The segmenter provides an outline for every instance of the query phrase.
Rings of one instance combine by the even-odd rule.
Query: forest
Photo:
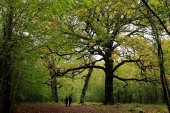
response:
[[[0,0],[0,113],[170,113],[170,22],[170,0]],[[66,99],[69,95],[72,99],[72,101],[69,100],[70,107],[65,106]]]

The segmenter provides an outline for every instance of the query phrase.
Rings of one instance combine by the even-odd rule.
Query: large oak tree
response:
[[[133,78],[122,78],[116,75],[115,72],[117,69],[126,63],[137,62],[141,62],[143,56],[147,55],[147,53],[142,51],[143,46],[138,45],[139,43],[135,41],[135,34],[140,36],[142,31],[139,31],[146,27],[142,25],[141,20],[142,20],[141,15],[138,11],[134,10],[135,8],[133,2],[121,1],[108,1],[103,0],[99,1],[76,2],[76,8],[70,14],[66,13],[63,17],[61,21],[61,25],[62,27],[58,30],[61,32],[61,36],[65,38],[65,40],[69,40],[74,42],[74,49],[80,53],[95,56],[100,56],[100,61],[104,61],[104,66],[93,65],[87,64],[81,67],[69,69],[63,73],[65,74],[69,72],[69,71],[87,68],[95,68],[103,70],[105,73],[105,91],[104,104],[114,104],[113,95],[113,78],[115,78],[123,81],[130,80],[143,81],[147,81],[147,79],[141,79],[141,80]],[[133,34],[134,38],[130,38]]]

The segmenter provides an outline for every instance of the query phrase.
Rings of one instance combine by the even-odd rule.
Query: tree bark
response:
[[[2,87],[3,89],[3,104],[2,113],[10,113],[11,111],[11,103],[12,105],[11,98],[11,73],[10,64],[9,60],[11,59],[7,58],[5,59],[4,59],[3,63],[2,63],[4,67],[3,70],[3,74],[4,72],[3,77]]]
[[[157,42],[158,46],[157,51],[159,64],[160,72],[160,76],[163,90],[164,98],[168,108],[168,109],[170,113],[170,91],[168,85],[167,79],[165,75],[164,65],[164,61],[162,47],[159,39]]]
[[[105,61],[105,96],[103,104],[106,104],[104,105],[108,104],[112,105],[114,101],[113,100],[113,72],[112,74],[113,66],[113,60],[111,58],[111,52],[107,52],[106,55],[107,55],[107,59]]]
[[[51,88],[52,96],[52,100],[58,103],[58,93],[57,86],[56,77],[52,77],[51,75]]]
[[[9,3],[9,7],[8,12],[5,18],[6,18],[6,23],[4,23],[4,37],[3,50],[4,48],[3,53],[4,51],[3,61],[1,65],[1,66],[3,70],[2,75],[3,73],[3,80],[2,84],[3,90],[3,104],[2,113],[11,113],[11,108],[12,104],[11,100],[12,102],[11,96],[12,98],[11,91],[11,81],[12,73],[11,66],[12,68],[11,59],[11,55],[12,47],[10,43],[12,37],[13,29],[13,9],[14,11],[12,0],[10,0]]]
[[[58,102],[58,96],[57,83],[56,77],[55,73],[56,75],[55,66],[54,59],[55,58],[51,57],[48,62],[48,68],[50,72],[51,81],[51,85],[50,83],[51,87],[52,101],[59,103]]]
[[[82,90],[80,101],[80,103],[84,103],[85,99],[86,92],[88,87],[89,81],[93,71],[93,68],[90,68],[85,80],[84,86]]]

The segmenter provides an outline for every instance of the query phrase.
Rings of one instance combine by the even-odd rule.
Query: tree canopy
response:
[[[82,0],[5,0],[0,2],[0,77],[1,94],[3,109],[3,113],[11,113],[11,108],[13,103],[18,102],[51,100],[56,102],[63,101],[64,96],[73,95],[76,99],[82,103],[86,100],[90,100],[97,95],[95,99],[97,101],[103,102],[103,104],[113,104],[117,102],[149,102],[153,103],[166,102],[169,110],[170,106],[169,71],[169,40],[170,32],[169,28],[170,18],[170,2],[166,0]],[[149,89],[148,95],[144,94],[145,89]],[[142,101],[141,93],[145,95]],[[136,91],[135,95],[130,94]],[[155,98],[160,96],[160,100]],[[146,100],[151,97],[150,101]],[[142,83],[142,88],[139,87]],[[162,97],[166,98],[163,101]],[[152,97],[153,92],[155,93]]]

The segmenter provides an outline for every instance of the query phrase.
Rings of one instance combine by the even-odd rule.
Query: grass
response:
[[[108,105],[105,106],[103,105],[97,107],[103,112],[101,113],[168,113],[168,110],[166,106],[165,105],[161,105],[145,104],[141,104],[132,103],[128,104],[122,104]]]

